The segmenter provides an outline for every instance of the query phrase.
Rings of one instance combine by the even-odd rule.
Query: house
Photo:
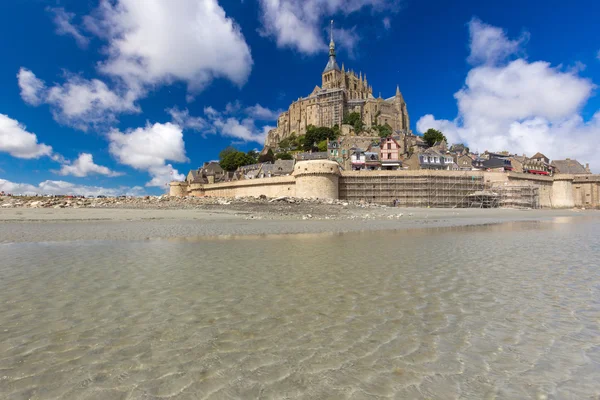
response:
[[[401,168],[402,164],[400,159],[401,153],[403,146],[393,137],[388,137],[381,140],[379,148],[380,150],[380,154],[381,168],[385,170],[396,170]]]
[[[365,169],[366,165],[366,158],[365,151],[360,148],[354,148],[352,149],[351,150],[351,158],[350,156],[352,170],[360,170]]]
[[[238,172],[240,176],[240,179],[254,179],[258,177],[258,174],[264,163],[258,163],[239,167],[236,172]]]
[[[370,170],[377,170],[381,169],[381,163],[379,159],[379,154],[378,152],[370,151],[365,151],[364,153],[365,165],[365,169]]]
[[[469,156],[465,154],[463,155],[459,155],[455,156],[455,162],[457,165],[459,170],[472,170],[473,163],[473,159]]]
[[[523,173],[524,171],[523,167],[524,163],[529,159],[524,155],[521,156],[513,155],[508,159],[511,161],[512,171],[513,172]]]
[[[539,152],[533,156],[529,159],[533,160],[546,163],[546,164],[550,164],[550,159],[541,153]]]
[[[465,155],[469,152],[467,147],[462,144],[453,144],[450,148],[450,152],[457,154],[457,156],[460,156]]]
[[[196,170],[190,170],[186,177],[186,181],[188,184],[197,183],[203,184],[210,183],[225,181],[227,176],[227,172],[223,170],[219,163],[216,161],[212,161],[208,162],[205,162],[202,167],[201,167]]]
[[[507,158],[495,158],[493,157],[483,161],[480,168],[489,171],[494,171],[503,172],[512,170],[512,166],[510,160]]]
[[[588,163],[585,167],[580,163],[576,160],[573,160],[568,158],[564,160],[556,160],[552,161],[551,165],[555,168],[555,173],[566,174],[576,174],[574,175],[583,174],[590,174],[591,172]]]
[[[445,153],[448,151],[447,142],[444,140],[435,142],[432,148],[433,148],[441,153]]]
[[[337,161],[339,164],[342,159],[342,148],[341,144],[342,143],[337,140],[332,140],[334,141],[328,141],[327,144],[327,149],[328,159],[330,160]]]
[[[277,160],[272,164],[268,163],[264,163],[261,167],[257,174],[257,178],[264,178],[280,176],[290,175],[292,174],[295,162],[294,160]]]
[[[449,155],[442,154],[436,150],[431,148],[423,152],[418,155],[419,165],[420,170],[421,169],[450,170],[452,165],[454,162],[453,158]]]
[[[296,157],[296,161],[315,160],[324,160],[328,159],[328,151],[324,151],[326,152],[309,152],[297,153],[295,157]]]

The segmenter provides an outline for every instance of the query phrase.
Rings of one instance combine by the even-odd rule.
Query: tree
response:
[[[269,148],[266,154],[258,156],[258,162],[261,163],[271,162],[272,164],[275,160],[275,156],[272,150],[272,149]]]
[[[290,153],[286,152],[282,152],[284,153],[279,153],[276,155],[276,159],[283,160],[292,160],[293,158],[293,157]]]
[[[249,150],[247,153],[248,156],[252,157],[255,161],[255,164],[258,159],[259,157],[259,152],[256,150]]]
[[[278,145],[279,148],[283,150],[287,150],[291,148],[292,147],[291,144],[290,138],[286,138],[286,139],[281,140]]]
[[[385,125],[375,125],[374,128],[378,133],[379,137],[384,138],[386,138],[392,135],[393,130],[391,126],[390,125],[386,123]]]
[[[426,142],[429,147],[433,146],[436,142],[439,142],[443,140],[446,141],[446,137],[444,136],[442,132],[432,128],[430,128],[425,132],[423,136],[423,140]]]
[[[327,140],[322,140],[322,141],[318,143],[318,151],[321,152],[326,152],[327,150]]]
[[[243,152],[235,150],[234,152],[227,152],[223,158],[219,163],[222,168],[227,171],[234,171],[241,166],[249,165],[255,163],[256,161],[253,157]]]
[[[345,124],[352,125],[354,129],[357,134],[363,131],[364,129],[364,124],[361,117],[360,113],[356,112],[353,112],[346,114],[343,119],[343,124]]]
[[[334,130],[332,128],[324,127],[316,127],[312,125],[307,126],[307,131],[304,137],[304,142],[303,147],[306,152],[311,150],[316,146],[314,145],[328,139],[333,141],[336,137]]]
[[[235,147],[231,146],[228,146],[219,153],[219,160],[223,160],[228,154],[239,152],[238,151]]]
[[[350,112],[352,113],[347,113],[344,117],[342,123],[354,126],[357,121],[361,121],[361,117],[359,113],[357,112]]]

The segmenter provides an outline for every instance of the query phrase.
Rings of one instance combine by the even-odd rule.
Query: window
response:
[[[392,154],[390,153],[388,153],[387,156],[388,159],[391,159],[392,158]]]
[[[390,150],[391,150],[391,143],[388,143],[387,145],[387,149]]]

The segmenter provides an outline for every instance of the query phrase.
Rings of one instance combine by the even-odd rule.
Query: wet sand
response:
[[[225,208],[208,210],[180,209],[28,209],[24,208],[0,210],[0,242],[42,242],[84,240],[140,240],[160,238],[187,238],[213,236],[314,233],[338,233],[364,231],[399,230],[434,227],[453,227],[523,221],[550,221],[556,218],[569,217],[585,217],[596,218],[600,216],[599,211],[563,210],[460,209],[389,208],[362,209],[358,208],[342,209],[338,207],[325,208],[321,206],[313,215],[304,213],[282,212],[273,206],[273,210],[266,209],[259,212],[247,212]]]

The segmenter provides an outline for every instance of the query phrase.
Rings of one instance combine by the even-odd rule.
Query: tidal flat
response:
[[[389,209],[361,211],[332,220],[212,210],[41,210],[17,209],[0,211],[0,398],[15,399],[332,399],[596,399],[600,394],[600,217],[595,211]]]

